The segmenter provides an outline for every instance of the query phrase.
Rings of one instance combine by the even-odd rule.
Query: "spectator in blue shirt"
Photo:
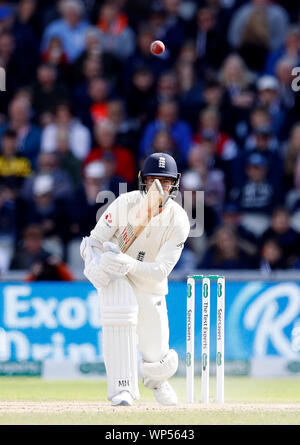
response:
[[[257,82],[257,88],[258,92],[257,99],[257,105],[265,107],[269,112],[272,119],[272,124],[273,130],[276,136],[281,139],[284,134],[285,127],[287,118],[287,113],[288,109],[283,100],[287,101],[289,97],[289,92],[291,92],[291,98],[293,102],[293,93],[291,89],[287,88],[288,92],[279,91],[283,89],[283,85],[281,85],[276,77],[267,75],[259,78]],[[283,96],[287,96],[284,99]]]
[[[157,118],[149,123],[146,127],[142,135],[140,146],[140,157],[146,157],[150,152],[154,138],[157,132],[163,129],[169,130],[172,137],[177,144],[181,158],[185,161],[187,160],[187,156],[191,146],[192,134],[190,126],[184,121],[179,119],[178,114],[178,106],[176,102],[171,100],[168,100],[161,103],[158,107]]]
[[[280,203],[280,194],[274,185],[267,180],[268,163],[264,156],[258,153],[253,153],[248,157],[245,168],[246,179],[240,187],[233,188],[230,195],[232,201],[238,205],[242,212],[249,213],[260,213],[266,215],[270,214],[274,208],[275,205]]]
[[[275,68],[278,61],[284,56],[291,58],[294,62],[294,66],[299,66],[300,62],[300,29],[298,25],[292,25],[288,30],[287,35],[286,33],[285,41],[282,47],[273,51],[269,53],[265,63],[264,74],[275,75]]]
[[[39,154],[41,142],[41,131],[39,126],[31,123],[31,104],[29,99],[24,96],[18,95],[10,103],[9,107],[8,120],[0,125],[0,138],[7,129],[11,129],[15,131],[17,135],[17,145],[19,154],[29,159],[33,168],[35,168],[38,154]]]
[[[48,25],[45,30],[42,40],[41,49],[43,53],[46,50],[52,37],[56,36],[60,38],[63,43],[65,51],[70,62],[73,62],[82,52],[85,48],[85,33],[90,25],[87,21],[83,19],[83,8],[82,3],[77,0],[67,0],[61,4],[60,11],[63,18],[56,20]]]

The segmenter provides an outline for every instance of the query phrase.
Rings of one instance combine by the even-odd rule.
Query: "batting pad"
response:
[[[120,278],[113,280],[104,288],[99,293],[100,301],[103,347],[104,358],[107,376],[108,396],[109,400],[118,393],[125,390],[130,391],[132,396],[137,399],[141,396],[139,394],[138,381],[137,346],[136,327],[137,323],[138,307],[135,295],[127,279]]]
[[[151,363],[143,361],[141,364],[141,374],[143,378],[143,382],[145,386],[151,389],[157,387],[157,384],[167,380],[174,375],[177,370],[178,366],[178,354],[174,349],[170,349],[163,359],[157,362],[153,362]]]

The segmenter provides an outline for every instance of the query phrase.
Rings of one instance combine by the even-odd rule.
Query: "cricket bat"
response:
[[[164,192],[160,182],[158,179],[155,179],[145,196],[138,207],[135,211],[134,215],[131,215],[130,221],[122,231],[118,237],[118,244],[121,251],[125,253],[132,244],[142,232],[153,216],[156,216],[159,212],[160,207],[164,204],[168,196],[168,192]]]

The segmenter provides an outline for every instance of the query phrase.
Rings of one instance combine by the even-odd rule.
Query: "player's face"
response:
[[[158,179],[160,182],[164,191],[168,191],[170,194],[171,188],[174,184],[174,179],[170,178],[161,177],[157,176],[157,177],[150,176],[146,176],[144,179],[146,186],[146,190],[148,191],[155,179]]]

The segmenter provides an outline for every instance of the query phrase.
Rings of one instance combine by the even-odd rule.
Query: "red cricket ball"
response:
[[[163,42],[159,40],[155,40],[157,41],[152,42],[150,49],[153,55],[158,55],[162,54],[165,50],[165,46]]]

